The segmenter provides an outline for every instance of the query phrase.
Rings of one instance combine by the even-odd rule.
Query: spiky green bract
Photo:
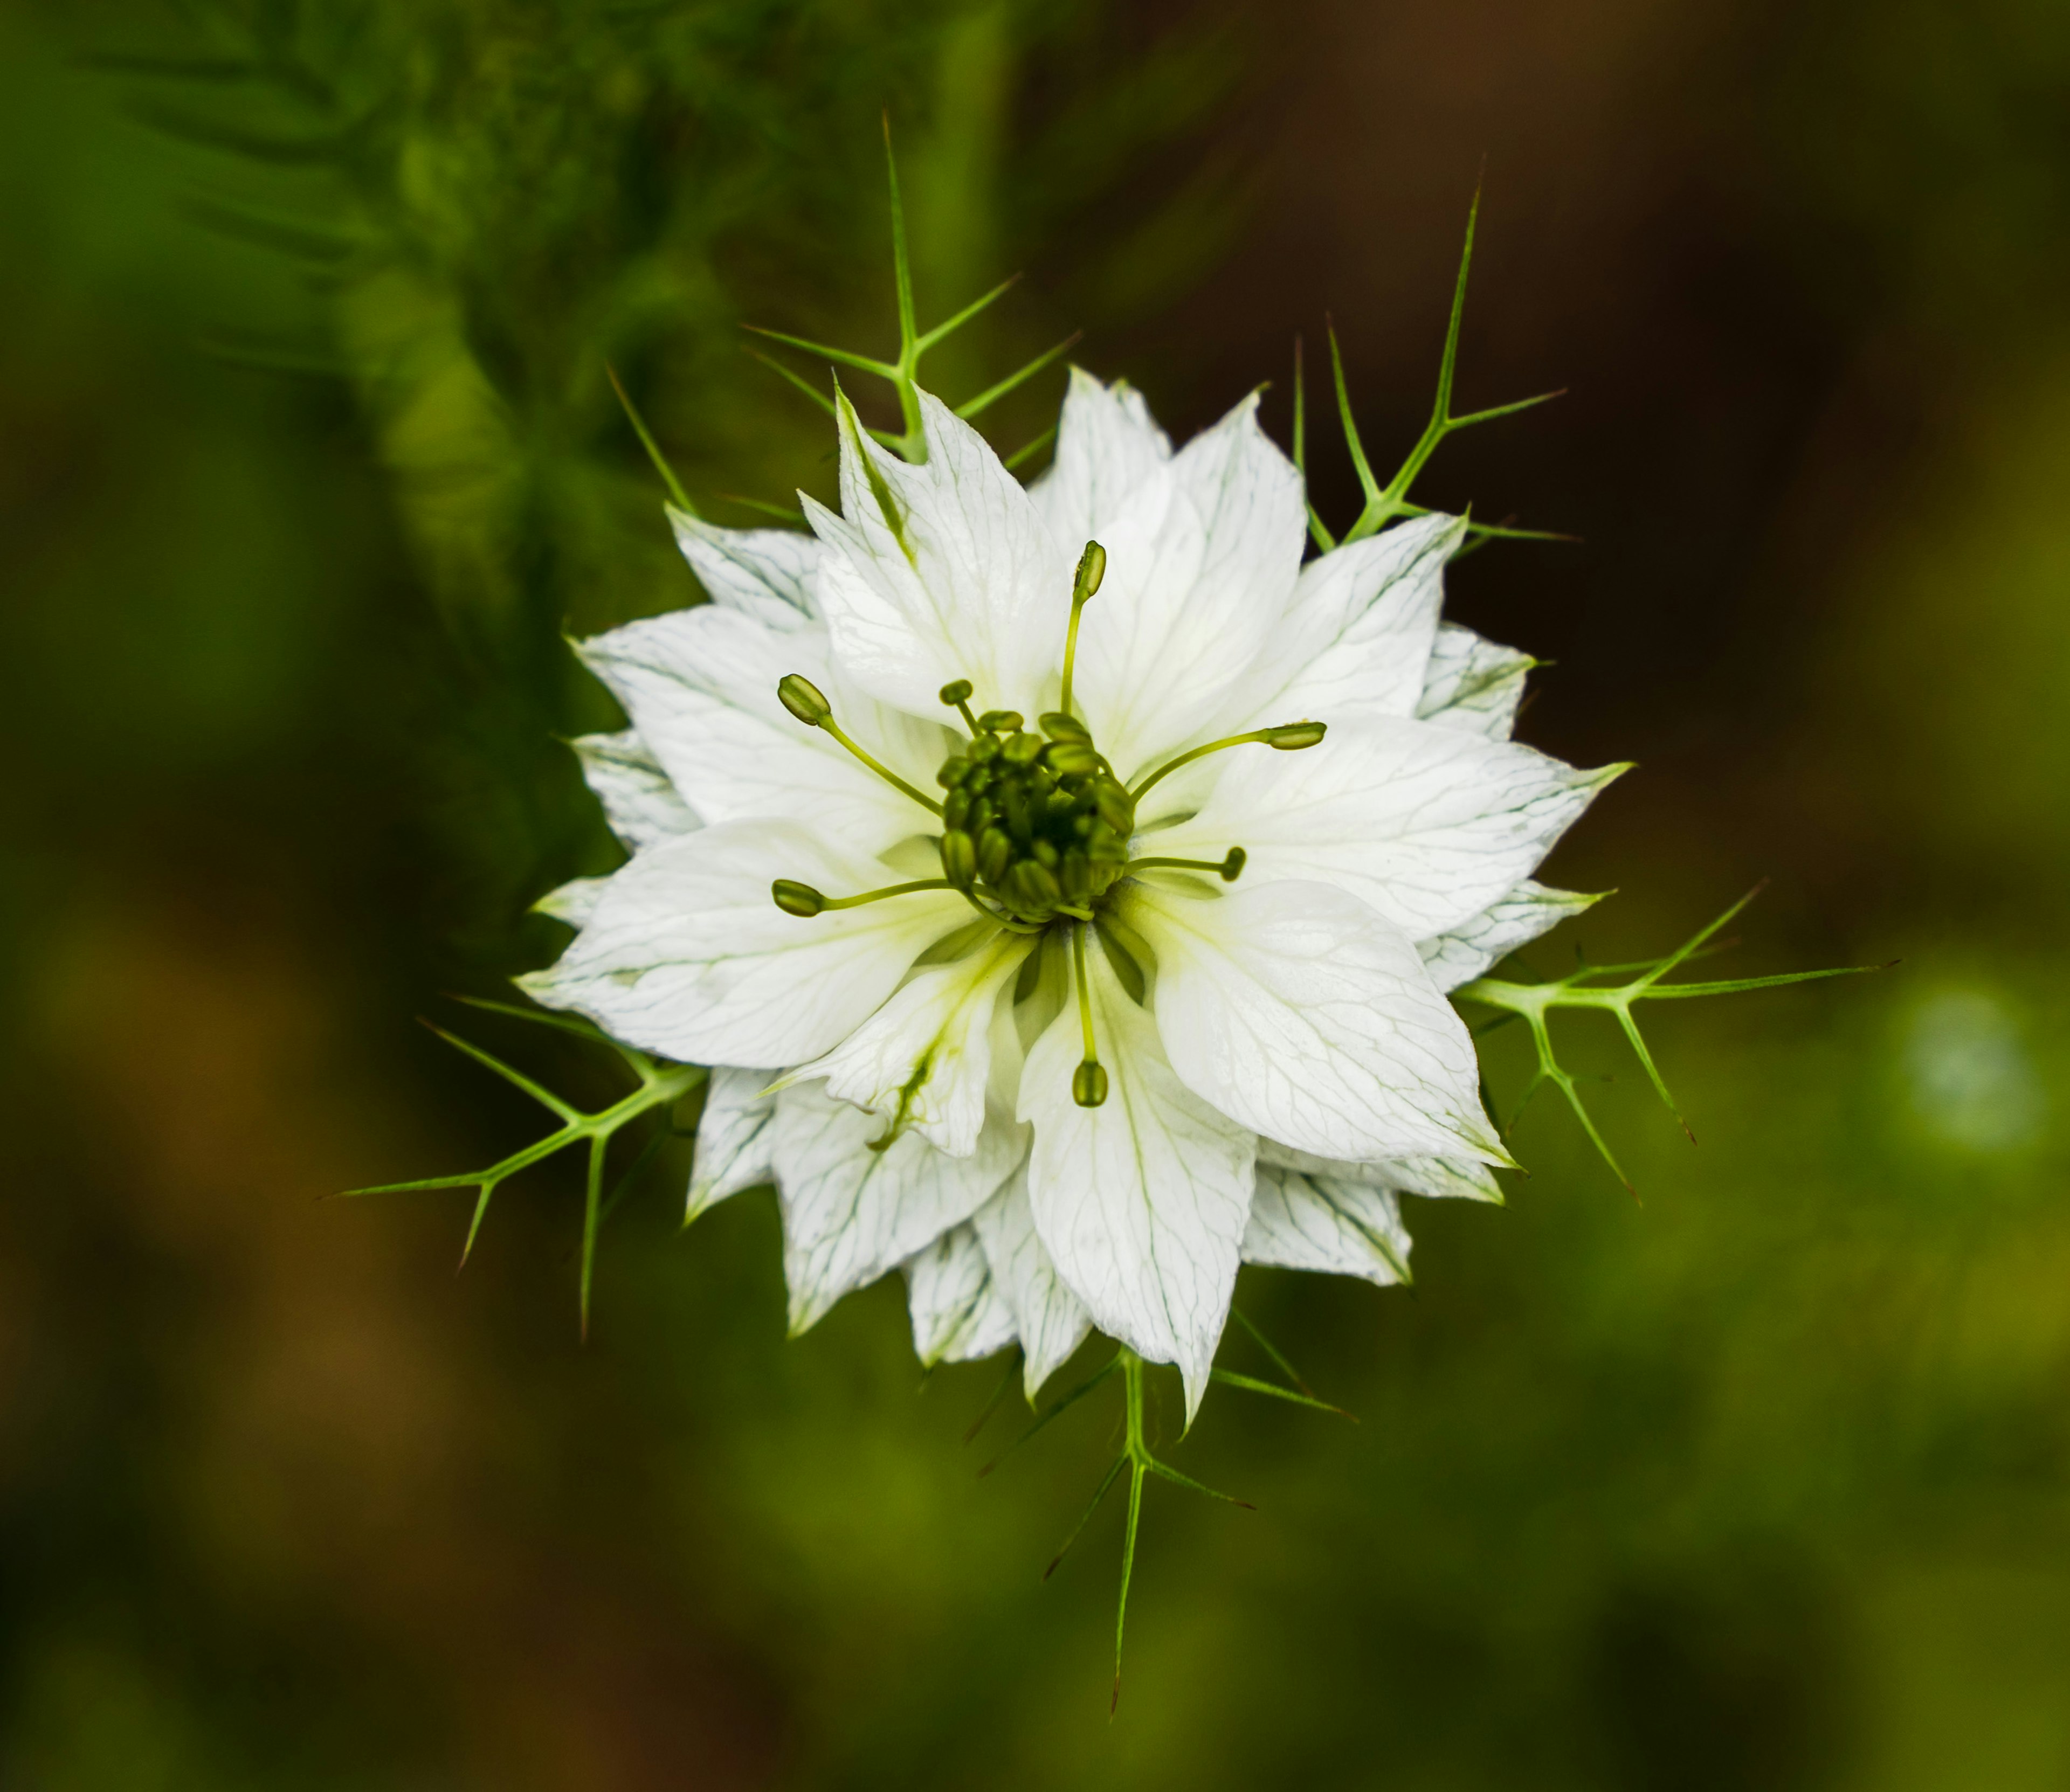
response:
[[[649,1141],[607,1200],[602,1182],[610,1145],[620,1133],[657,1108],[665,1112],[699,1086],[709,1073],[702,1067],[664,1064],[577,1018],[468,998],[470,1006],[545,1025],[610,1048],[634,1075],[639,1086],[618,1101],[595,1112],[582,1112],[482,1048],[427,1021],[429,1031],[545,1106],[561,1123],[553,1132],[483,1169],[343,1190],[350,1197],[473,1186],[479,1191],[460,1259],[465,1267],[497,1188],[514,1174],[573,1146],[583,1144],[588,1151],[579,1276],[579,1310],[583,1334],[588,1329],[595,1247],[601,1222],[673,1130],[665,1125]]]
[[[1090,1377],[1049,1406],[1002,1455],[979,1471],[987,1476],[1008,1454],[1119,1372],[1123,1382],[1123,1443],[1122,1450],[1106,1469],[1091,1498],[1043,1572],[1045,1581],[1053,1574],[1125,1470],[1130,1479],[1115,1630],[1115,1663],[1110,1715],[1118,1708],[1127,1606],[1141,1519],[1144,1483],[1152,1475],[1204,1496],[1250,1510],[1257,1509],[1252,1503],[1207,1486],[1171,1467],[1152,1451],[1149,1441],[1145,1398],[1148,1365],[1125,1345]],[[1217,1382],[1348,1418],[1354,1416],[1313,1396],[1286,1358],[1246,1319],[1243,1326],[1281,1369],[1300,1386],[1298,1390],[1219,1367],[1210,1371]]]
[[[1340,346],[1332,325],[1328,333],[1335,395],[1344,439],[1365,500],[1360,513],[1340,540],[1347,545],[1378,533],[1397,519],[1430,514],[1426,508],[1410,503],[1406,494],[1442,440],[1454,431],[1532,408],[1563,394],[1557,390],[1458,416],[1451,410],[1458,343],[1480,197],[1478,189],[1471,203],[1440,366],[1436,397],[1429,422],[1398,470],[1384,485],[1372,469],[1352,413]],[[1300,344],[1296,340],[1293,459],[1306,477],[1304,378]],[[1554,533],[1469,522],[1467,529],[1474,545],[1493,538],[1558,541],[1573,539]],[[1318,549],[1325,552],[1340,545],[1311,504],[1309,508],[1309,531]]]
[[[1582,966],[1563,978],[1528,984],[1483,977],[1454,990],[1453,999],[1504,1010],[1501,1018],[1475,1030],[1483,1034],[1520,1016],[1531,1031],[1536,1059],[1533,1076],[1501,1131],[1506,1138],[1539,1088],[1549,1083],[1561,1090],[1593,1145],[1628,1190],[1633,1187],[1579,1096],[1575,1078],[1558,1063],[1549,1031],[1549,1013],[1558,1008],[1594,1010],[1614,1014],[1657,1093],[1694,1143],[1694,1138],[1641,1033],[1633,1010],[1641,1001],[1692,998],[1782,986],[1888,969],[1888,965],[1831,968],[1732,980],[1667,984],[1662,980],[1692,957],[1705,954],[1706,947],[1761,892],[1758,885],[1675,951],[1662,958],[1606,966]],[[1615,985],[1600,981],[1614,976],[1628,979]]]
[[[917,465],[926,458],[917,379],[923,357],[989,308],[1017,283],[1021,276],[1012,275],[943,321],[923,332],[918,326],[903,204],[888,117],[884,129],[899,341],[898,358],[890,361],[756,325],[746,326],[757,334],[845,367],[879,377],[893,385],[901,408],[902,433],[870,428],[872,438]],[[955,407],[957,416],[972,421],[1070,350],[1080,338],[1076,331],[1012,373]],[[772,358],[756,357],[832,414],[838,414],[836,401]],[[1007,459],[1010,469],[1038,451],[1048,439],[1048,431]]]

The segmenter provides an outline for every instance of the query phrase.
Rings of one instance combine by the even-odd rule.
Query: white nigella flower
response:
[[[582,649],[630,716],[628,732],[579,742],[587,776],[633,855],[619,872],[562,892],[552,907],[580,929],[558,964],[526,980],[542,1002],[579,1010],[632,1046],[714,1069],[698,1143],[691,1212],[765,1180],[780,1190],[793,1329],[897,1266],[907,1275],[917,1345],[931,1361],[1023,1345],[1031,1393],[1095,1325],[1148,1359],[1176,1363],[1198,1406],[1243,1260],[1397,1280],[1405,1268],[1400,1193],[1499,1198],[1485,1166],[1508,1161],[1480,1105],[1474,1047],[1444,994],[1585,904],[1528,875],[1612,773],[1581,773],[1508,739],[1528,659],[1440,620],[1442,569],[1465,525],[1429,515],[1303,563],[1302,480],[1257,427],[1251,399],[1176,454],[1135,393],[1074,374],[1051,470],[1025,490],[974,431],[922,394],[926,461],[914,466],[876,447],[843,403],[840,515],[806,500],[813,533],[720,530],[677,512],[680,544],[714,602],[619,629]]]

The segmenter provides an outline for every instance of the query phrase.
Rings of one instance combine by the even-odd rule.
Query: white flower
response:
[[[805,500],[814,534],[723,531],[676,513],[680,544],[714,602],[615,631],[582,649],[630,716],[625,733],[578,742],[587,774],[632,857],[612,877],[569,887],[551,906],[580,929],[558,965],[526,981],[541,1002],[579,1010],[631,1045],[715,1068],[699,1135],[690,1210],[772,1178],[781,1192],[793,1329],[810,1325],[843,1295],[902,1265],[922,1356],[968,1357],[1021,1341],[1031,1393],[1095,1325],[1149,1359],[1176,1363],[1197,1406],[1243,1260],[1398,1280],[1408,1252],[1400,1193],[1499,1198],[1484,1166],[1508,1161],[1481,1108],[1472,1043],[1444,994],[1587,902],[1529,881],[1542,856],[1612,774],[1579,772],[1507,739],[1528,660],[1439,620],[1442,569],[1465,525],[1429,515],[1303,564],[1305,499],[1297,471],[1258,430],[1250,399],[1176,454],[1135,393],[1074,374],[1051,471],[1025,491],[976,433],[924,394],[925,463],[882,451],[842,407],[841,515]]]

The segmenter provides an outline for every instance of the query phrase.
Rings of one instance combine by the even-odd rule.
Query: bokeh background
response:
[[[2052,0],[16,0],[0,15],[0,1783],[61,1790],[1060,1786],[2058,1790],[2070,1782],[2070,11]],[[1701,1144],[1692,1150],[1604,1028],[1567,1030],[1640,1202],[1542,1104],[1507,1211],[1413,1202],[1413,1293],[1247,1271],[1238,1300],[1356,1427],[1221,1390],[1178,1459],[1256,1513],[1152,1486],[1136,1572],[1127,1681],[1107,1721],[1118,1502],[1047,1583],[1115,1423],[1097,1397],[979,1480],[1017,1419],[963,1443],[996,1369],[946,1369],[923,1382],[883,1285],[785,1340],[773,1202],[730,1202],[684,1236],[665,1155],[607,1229],[586,1346],[575,1325],[571,1165],[500,1197],[473,1263],[456,1280],[467,1196],[322,1202],[333,1191],[466,1166],[530,1137],[536,1117],[412,1018],[454,1022],[558,942],[526,904],[614,852],[556,737],[612,723],[561,632],[695,601],[603,363],[613,360],[709,513],[830,484],[819,414],[743,351],[743,321],[884,345],[891,317],[877,120],[888,107],[908,182],[922,306],[936,317],[1015,267],[1029,276],[935,376],[952,396],[1070,331],[1090,367],[1129,374],[1177,432],[1264,381],[1282,439],[1295,334],[1335,317],[1368,440],[1398,452],[1419,426],[1468,200],[1487,190],[1461,365],[1462,398],[1491,403],[1556,386],[1562,402],[1454,440],[1418,494],[1584,539],[1462,562],[1452,613],[1552,660],[1525,737],[1571,760],[1638,760],[1562,848],[1556,881],[1617,890],[1575,932],[1593,957],[1663,950],[1763,876],[1738,969],[1903,960],[1875,978],[1677,1006],[1652,1036]],[[613,1086],[581,1051],[476,1017],[472,1034],[567,1088]],[[987,421],[1017,447],[1045,427],[1053,369]],[[1341,523],[1352,482],[1311,406],[1315,482]]]

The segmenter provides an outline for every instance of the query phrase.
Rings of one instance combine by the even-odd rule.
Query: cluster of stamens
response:
[[[1323,739],[1324,725],[1305,720],[1233,736],[1181,753],[1128,788],[1097,749],[1088,728],[1072,713],[1072,680],[1081,612],[1102,582],[1107,555],[1098,542],[1089,542],[1076,569],[1059,709],[1038,717],[1039,733],[1028,730],[1018,711],[972,712],[972,684],[962,679],[941,688],[940,701],[959,712],[972,738],[936,773],[945,798],[939,802],[885,766],[842,731],[824,693],[798,674],[779,681],[779,699],[798,720],[826,732],[877,774],[939,818],[941,876],[836,898],[791,879],[775,880],[771,896],[778,908],[801,918],[918,891],[955,890],[992,923],[1023,933],[1041,934],[1059,923],[1070,933],[1085,1054],[1072,1084],[1079,1106],[1101,1106],[1108,1084],[1096,1054],[1086,962],[1086,937],[1100,904],[1116,882],[1134,871],[1162,868],[1212,873],[1233,883],[1246,863],[1244,848],[1233,846],[1221,862],[1128,855],[1139,799],[1163,778],[1205,755],[1248,742],[1299,751]],[[1140,1002],[1141,971],[1123,978]]]
[[[996,901],[1011,925],[1037,931],[1061,915],[1083,920],[1123,872],[1135,821],[1134,802],[1081,722],[1060,711],[1040,716],[1040,734],[1025,730],[1018,712],[994,711],[969,716],[970,684],[961,680],[943,689],[942,700],[963,710],[973,733],[969,745],[943,762],[936,777],[946,790],[939,851],[943,874],[952,888]]]

